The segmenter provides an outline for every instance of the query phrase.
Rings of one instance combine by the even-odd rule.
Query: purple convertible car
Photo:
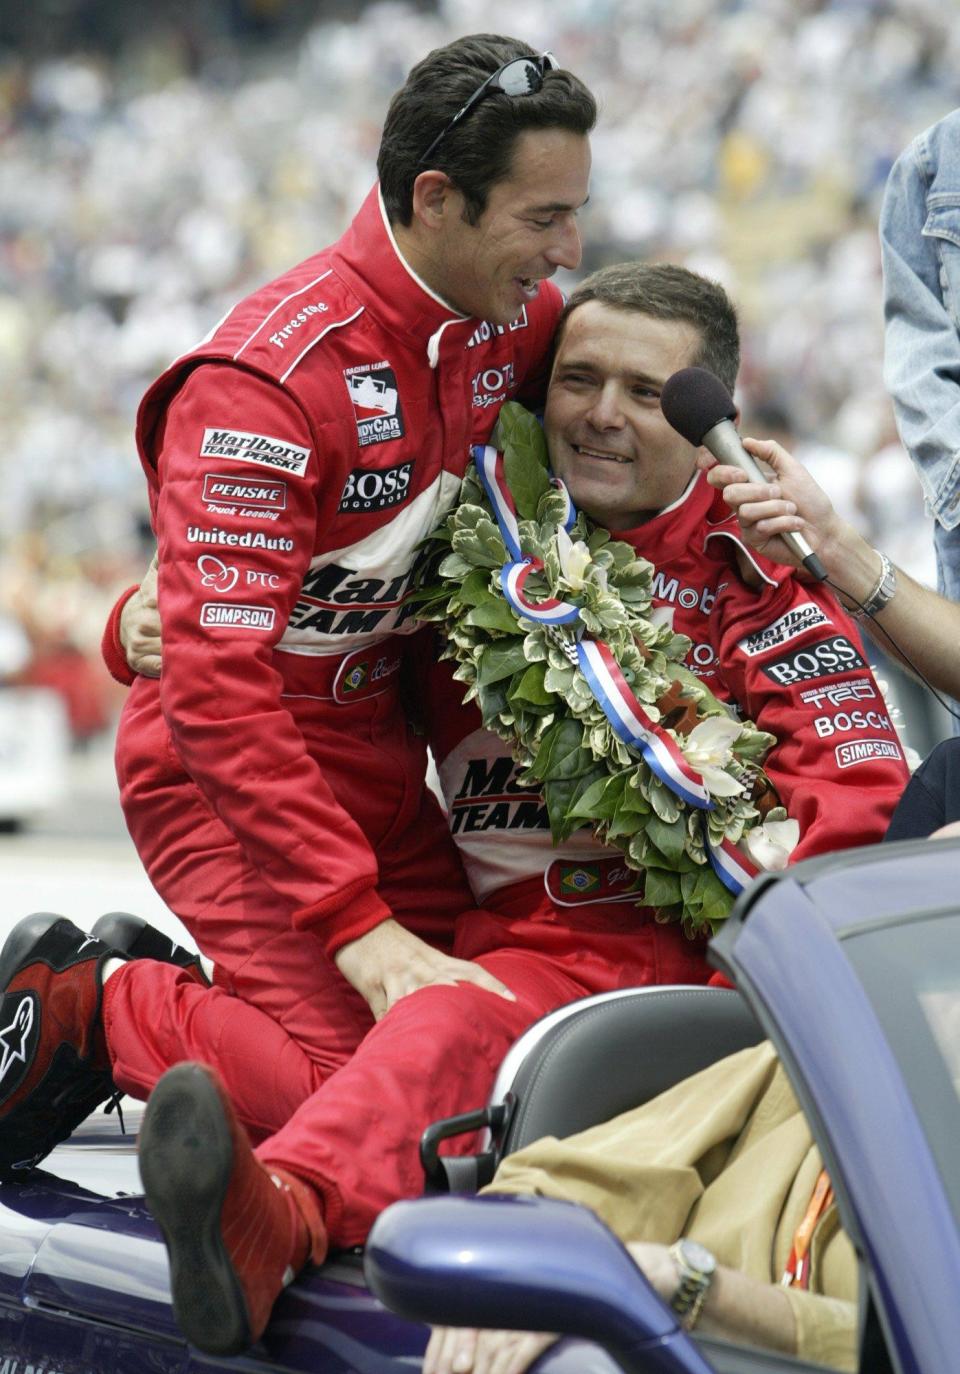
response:
[[[510,1051],[483,1117],[490,1125],[490,1149],[449,1177],[437,1155],[438,1140],[462,1123],[440,1125],[423,1144],[431,1197],[394,1205],[378,1219],[364,1256],[345,1254],[299,1279],[280,1299],[265,1337],[247,1356],[221,1361],[188,1347],[172,1320],[165,1249],[140,1194],[132,1119],[122,1135],[112,1117],[96,1117],[23,1181],[0,1185],[0,1374],[187,1374],[202,1370],[295,1371],[299,1374],[394,1374],[419,1368],[428,1321],[562,1331],[567,1338],[540,1360],[541,1371],[755,1374],[815,1368],[785,1357],[686,1335],[644,1280],[621,1245],[589,1211],[543,1199],[478,1199],[467,1194],[497,1156],[545,1133],[565,1135],[643,1100],[725,1054],[768,1035],[778,1048],[819,1142],[839,1200],[843,1223],[861,1259],[861,1374],[951,1374],[960,1363],[960,846],[948,841],[891,845],[818,859],[755,882],[711,947],[711,958],[740,989],[658,988],[589,999],[544,1019]]]

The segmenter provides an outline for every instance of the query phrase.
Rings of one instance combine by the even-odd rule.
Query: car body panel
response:
[[[780,1052],[815,1130],[836,1187],[844,1225],[866,1260],[874,1300],[897,1374],[940,1374],[953,1367],[960,1344],[960,1236],[943,1183],[899,1064],[850,958],[856,942],[887,925],[934,918],[938,910],[953,911],[960,844],[898,845],[810,862],[758,883],[745,895],[712,947],[712,959],[731,974]],[[222,1368],[339,1374],[394,1374],[419,1367],[426,1330],[387,1311],[365,1287],[356,1263],[346,1258],[301,1276],[279,1300],[266,1337],[249,1354],[229,1361],[208,1359],[185,1345],[173,1322],[163,1241],[141,1198],[133,1140],[139,1107],[121,1136],[113,1118],[96,1117],[47,1161],[47,1171],[0,1187],[0,1374],[132,1374],[186,1374]],[[706,1341],[699,1345],[705,1368],[736,1374],[803,1368],[776,1356]],[[565,1342],[542,1360],[543,1371],[577,1369],[577,1342]],[[588,1369],[614,1369],[609,1357],[592,1350]],[[918,913],[918,894],[929,893],[925,918]]]

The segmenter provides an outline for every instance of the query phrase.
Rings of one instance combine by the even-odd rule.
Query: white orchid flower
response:
[[[798,842],[800,831],[799,824],[794,818],[780,821],[766,821],[745,834],[741,841],[742,847],[753,861],[764,871],[774,872],[784,870],[791,854]]]
[[[586,573],[592,562],[592,555],[586,543],[581,540],[573,542],[565,528],[559,526],[557,530],[557,550],[564,579],[573,591],[580,591],[583,587]]]
[[[742,794],[744,787],[724,770],[732,758],[731,746],[742,732],[742,726],[728,716],[711,716],[699,722],[685,739],[681,740],[680,745],[685,759],[701,776],[711,795],[719,797],[729,797]]]

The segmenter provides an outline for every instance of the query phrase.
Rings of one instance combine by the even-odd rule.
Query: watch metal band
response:
[[[892,600],[896,592],[897,586],[896,570],[887,556],[880,551],[876,550],[881,561],[881,571],[879,580],[867,599],[861,606],[855,608],[851,613],[854,619],[860,621],[872,617]]]
[[[691,1331],[698,1321],[714,1275],[716,1264],[714,1256],[698,1243],[682,1238],[670,1247],[669,1252],[677,1267],[679,1278],[678,1285],[670,1301],[671,1308],[678,1315],[685,1330]]]

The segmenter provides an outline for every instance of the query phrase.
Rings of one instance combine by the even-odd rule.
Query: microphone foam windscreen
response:
[[[699,446],[705,434],[723,419],[735,419],[736,407],[724,384],[712,373],[704,368],[689,367],[680,370],[669,377],[663,386],[660,399],[662,413],[674,429],[695,446]]]

